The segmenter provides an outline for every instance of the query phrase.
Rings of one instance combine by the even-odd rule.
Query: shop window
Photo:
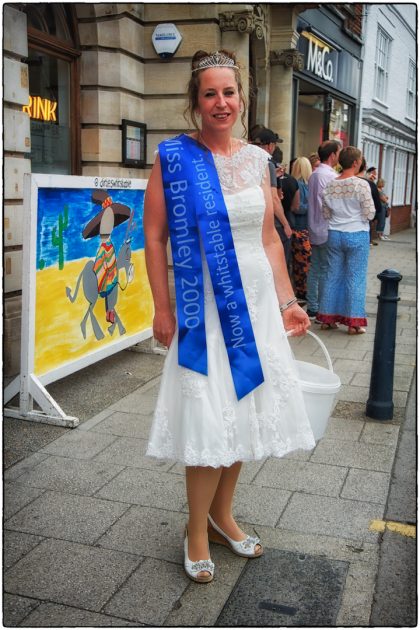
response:
[[[390,50],[391,39],[381,27],[378,26],[376,47],[375,66],[375,97],[380,101],[385,102],[387,97],[388,71],[389,67]]]
[[[80,174],[80,86],[78,61],[80,54],[78,49],[77,24],[73,5],[56,3],[19,4],[19,8],[27,14],[28,34],[29,103],[22,109],[30,116],[31,140],[31,170],[35,173]]]
[[[393,187],[393,194],[392,205],[396,206],[400,205],[404,205],[405,201],[405,188],[407,173],[407,153],[400,151],[396,151],[395,156],[394,178]]]
[[[327,92],[314,93],[313,88],[310,84],[301,80],[299,86],[296,129],[294,149],[296,155],[308,155],[317,149],[320,144],[327,139],[339,141],[344,148],[350,144],[352,129],[353,106],[335,98]]]
[[[72,35],[72,29],[71,24],[74,18],[68,12],[64,6],[58,3],[36,3],[24,6],[24,11],[26,12],[28,21],[28,26],[35,29],[43,32],[65,41],[74,45],[74,39]]]
[[[349,105],[334,98],[332,99],[331,108],[329,130],[329,138],[341,142],[343,146],[343,148],[349,145],[350,123],[350,109]]]
[[[415,64],[413,60],[409,59],[408,79],[407,86],[407,116],[412,119],[415,119],[416,91],[416,68]]]
[[[323,139],[323,127],[325,103],[325,99],[324,94],[304,94],[300,93],[298,97],[298,109],[296,139],[295,155],[301,156],[308,155],[317,150]]]
[[[71,174],[70,101],[70,66],[68,62],[31,49],[28,57],[30,103],[24,110],[30,115],[31,143],[31,170],[35,173]]]

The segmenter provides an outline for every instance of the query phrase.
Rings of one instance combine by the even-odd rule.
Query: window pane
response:
[[[378,80],[378,95],[381,100],[383,100],[384,90],[384,78],[382,70],[379,71]]]
[[[409,61],[408,76],[407,99],[407,115],[414,119],[415,117],[415,95],[416,89],[415,70],[415,66],[414,62],[410,59]]]
[[[70,174],[71,170],[70,137],[70,64],[65,61],[52,57],[38,51],[30,50],[28,59],[29,71],[29,86],[30,100],[29,107],[25,108],[31,119],[31,152],[30,156],[32,172]]]
[[[74,46],[74,42],[68,26],[68,17],[66,14],[69,9],[60,3],[47,2],[49,3],[24,3],[22,6],[23,10],[27,15],[28,25],[63,40],[67,41]]]
[[[408,157],[407,180],[407,186],[405,200],[406,205],[409,205],[411,201],[412,182],[413,178],[413,169],[414,157],[411,153]]]
[[[375,69],[375,96],[380,100],[385,101],[387,94],[387,78],[390,47],[390,38],[378,27],[377,36],[375,62],[376,62]]]
[[[414,62],[410,60],[409,66],[410,72],[410,90],[415,93],[416,75],[416,71],[415,64]]]
[[[413,118],[414,116],[414,95],[411,93],[409,93],[408,96],[407,113],[409,117]]]
[[[344,147],[348,146],[349,142],[350,120],[350,110],[349,105],[336,99],[332,99],[332,103],[330,119],[329,138],[341,141]]]
[[[404,205],[405,201],[405,187],[407,164],[407,154],[398,150],[395,155],[394,187],[393,192],[393,205]]]
[[[366,141],[364,147],[363,153],[367,164],[367,168],[374,166],[377,168],[379,164],[379,159],[380,145],[374,142]]]
[[[297,155],[308,155],[316,149],[322,141],[322,136],[324,109],[324,95],[313,95],[299,94],[298,99],[298,119],[296,145]]]

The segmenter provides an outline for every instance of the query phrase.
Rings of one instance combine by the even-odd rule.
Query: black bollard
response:
[[[377,420],[391,420],[393,416],[393,383],[395,350],[397,303],[400,299],[398,295],[398,284],[403,276],[397,271],[388,268],[376,276],[381,280],[381,290],[378,299],[378,307],[375,334],[369,396],[366,406],[366,415]]]

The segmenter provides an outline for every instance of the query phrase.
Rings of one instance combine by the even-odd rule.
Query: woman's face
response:
[[[230,130],[233,126],[237,119],[240,111],[240,99],[234,71],[229,68],[212,68],[201,72],[199,77],[200,81],[198,96],[198,104],[197,113],[201,114],[202,124],[202,130],[215,131],[223,131]]]

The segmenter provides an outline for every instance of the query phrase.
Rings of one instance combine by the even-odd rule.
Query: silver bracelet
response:
[[[279,307],[280,309],[281,314],[291,306],[298,302],[298,298],[294,297],[287,302]]]

